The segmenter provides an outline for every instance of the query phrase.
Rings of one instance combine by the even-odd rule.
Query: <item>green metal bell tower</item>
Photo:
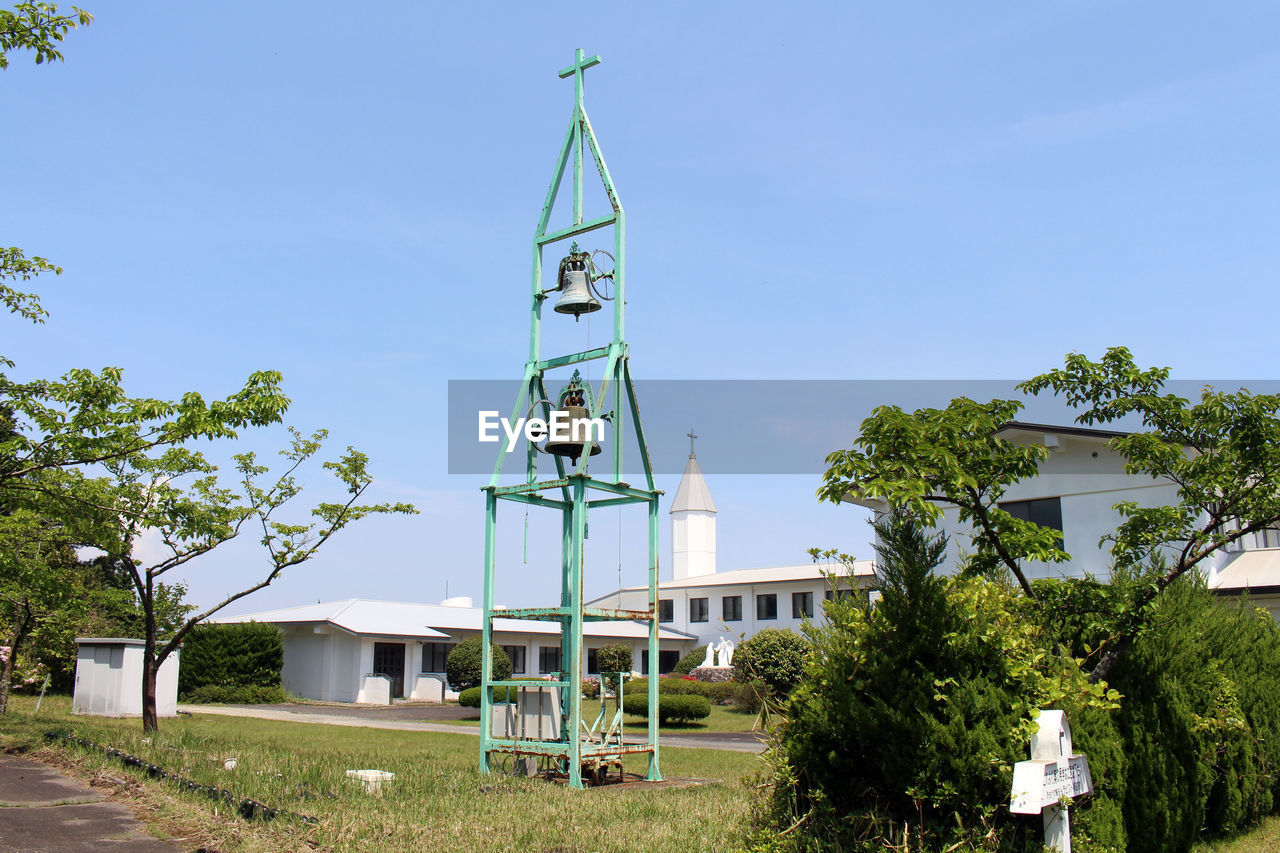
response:
[[[604,420],[612,432],[604,448],[597,448],[591,441],[553,449],[554,433],[541,450],[530,441],[520,482],[503,484],[502,468],[513,439],[504,437],[485,496],[485,530],[482,640],[484,645],[479,768],[490,773],[495,757],[510,757],[564,773],[573,787],[600,780],[628,754],[648,754],[647,780],[660,781],[657,713],[650,713],[646,740],[627,744],[622,735],[621,689],[612,701],[601,691],[598,710],[584,708],[582,693],[584,624],[612,620],[639,621],[647,625],[649,671],[656,676],[658,659],[658,516],[660,491],[656,490],[629,365],[629,347],[625,338],[626,270],[624,210],[584,106],[584,72],[602,61],[577,49],[573,64],[559,72],[560,78],[574,78],[574,107],[533,237],[529,351],[511,422],[537,411],[550,422],[555,412]],[[561,514],[561,602],[556,606],[494,610],[498,506],[504,501]],[[590,511],[628,504],[647,504],[649,609],[640,612],[583,606],[584,544]],[[550,682],[496,681],[491,677],[494,618],[555,622],[560,628],[561,671]],[[613,281],[612,310],[612,336],[607,345],[544,358],[541,345],[543,310],[550,293],[561,292],[555,312],[575,316],[603,308],[591,293],[600,278]],[[583,163],[588,151],[613,210],[604,215],[583,219]],[[584,234],[612,229],[612,272],[600,272],[576,243]],[[548,394],[548,373],[596,360],[604,360],[603,378],[594,389],[575,371],[555,399]],[[623,482],[623,440],[628,424],[634,433],[645,481],[642,488]],[[572,223],[548,232],[549,220],[570,161],[572,165]],[[649,707],[658,707],[658,681],[649,678]],[[494,702],[494,688],[511,687],[507,704]],[[554,476],[539,478],[539,462],[554,461]],[[544,255],[552,247],[552,281],[546,281]],[[555,245],[574,241],[563,261]]]

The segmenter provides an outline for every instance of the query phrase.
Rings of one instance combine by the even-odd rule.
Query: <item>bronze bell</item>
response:
[[[552,420],[548,422],[549,437],[545,446],[546,452],[566,457],[573,461],[578,459],[585,445],[590,441],[589,456],[595,456],[602,452],[601,445],[593,438],[589,411],[584,405],[576,405],[567,400],[561,408],[552,412]],[[574,398],[574,402],[581,401],[580,397]]]

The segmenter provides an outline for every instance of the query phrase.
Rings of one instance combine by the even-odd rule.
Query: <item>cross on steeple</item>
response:
[[[583,101],[583,71],[598,64],[602,61],[599,55],[593,55],[587,58],[583,49],[579,48],[575,52],[575,59],[572,65],[559,71],[558,76],[562,79],[573,75],[575,87],[575,102],[581,108]]]
[[[695,454],[694,451],[694,442],[697,437],[699,437],[694,431],[692,427],[690,432],[686,434],[690,439],[690,458],[693,458]]]

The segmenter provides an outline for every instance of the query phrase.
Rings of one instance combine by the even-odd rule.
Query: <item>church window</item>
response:
[[[689,600],[690,610],[690,622],[707,622],[709,618],[709,609],[708,598],[702,597],[700,598],[692,598]]]
[[[725,622],[738,621],[742,621],[742,596],[739,595],[735,596],[724,596],[722,599],[722,618]]]
[[[796,592],[792,594],[792,617],[796,619],[807,618],[813,618],[813,592]]]
[[[588,648],[587,653],[587,664],[586,669],[589,674],[599,674],[598,653],[598,648]]]
[[[682,656],[681,651],[671,650],[660,650],[658,659],[659,665],[659,674],[668,674],[674,669]],[[649,663],[648,650],[643,650],[641,658],[641,673],[645,675],[649,675]]]
[[[1048,498],[1000,503],[998,507],[1016,518],[1030,521],[1038,525],[1063,532],[1061,501],[1059,497]]]
[[[756,596],[756,620],[773,620],[777,619],[777,594],[761,594]]]
[[[658,621],[661,623],[668,623],[674,621],[673,599],[659,599],[658,604]]]
[[[540,674],[548,674],[560,672],[561,666],[561,650],[559,646],[540,646],[539,651],[539,670]]]
[[[512,669],[513,673],[526,673],[526,647],[522,645],[504,645],[502,647],[512,664]]]
[[[456,644],[448,643],[429,642],[423,644],[421,669],[421,673],[446,673],[446,663],[449,652],[453,649]]]

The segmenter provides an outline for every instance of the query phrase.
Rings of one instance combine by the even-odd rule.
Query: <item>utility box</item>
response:
[[[500,738],[546,740],[559,740],[561,721],[560,688],[551,686],[540,686],[535,684],[513,688],[518,694],[515,702],[493,704],[491,730],[492,736]]]
[[[77,638],[77,654],[72,713],[114,717],[140,717],[142,713],[142,680],[145,642],[140,639],[114,638]],[[178,673],[180,648],[166,658],[156,675],[156,710],[159,717],[176,717]]]

